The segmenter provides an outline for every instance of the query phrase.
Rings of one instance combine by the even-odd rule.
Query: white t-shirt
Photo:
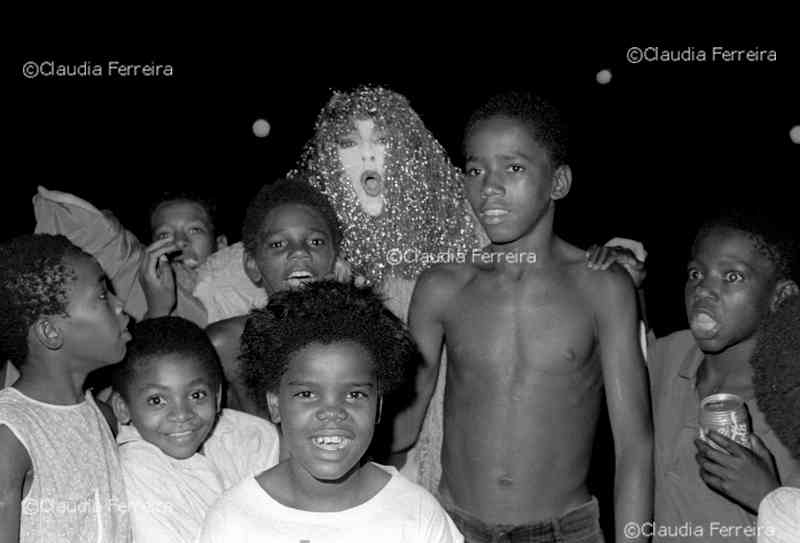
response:
[[[284,506],[271,497],[254,478],[249,478],[227,492],[215,503],[206,518],[200,539],[200,543],[245,542],[298,543],[305,541],[309,543],[357,543],[361,542],[398,543],[428,542],[433,543],[461,543],[464,539],[448,515],[433,496],[423,488],[407,480],[393,468],[374,464],[389,473],[392,477],[375,496],[358,506],[339,512],[310,512]]]
[[[767,495],[762,501],[759,507],[758,520],[758,543],[800,543],[800,488],[790,487],[779,487]]]

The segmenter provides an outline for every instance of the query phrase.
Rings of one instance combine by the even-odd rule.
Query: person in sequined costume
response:
[[[401,318],[405,320],[416,278],[427,266],[450,259],[464,258],[482,245],[485,238],[464,197],[461,172],[452,162],[404,96],[385,88],[362,86],[350,92],[335,92],[318,116],[314,135],[306,146],[294,175],[304,172],[310,183],[330,199],[343,227],[342,253],[356,274],[363,275],[372,285],[378,285],[387,297],[387,305]],[[443,370],[417,444],[407,453],[403,474],[432,491],[436,491],[440,474],[443,382]]]

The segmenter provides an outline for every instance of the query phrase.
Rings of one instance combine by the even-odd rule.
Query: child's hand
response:
[[[717,450],[698,438],[694,440],[698,451],[696,458],[699,468],[700,476],[708,487],[748,509],[752,513],[757,513],[760,502],[766,495],[780,485],[772,454],[755,434],[750,434],[751,450],[714,431],[707,434],[708,438],[721,447],[723,451]]]
[[[173,310],[177,302],[175,273],[167,258],[167,254],[179,249],[172,238],[164,238],[153,243],[145,249],[145,255],[140,267],[139,280],[144,291],[147,302],[147,309],[146,318],[151,318],[169,315]]]
[[[646,253],[640,243],[616,238],[604,246],[593,245],[587,251],[586,255],[588,268],[596,270],[606,270],[615,262],[621,265],[630,274],[636,288],[640,288],[646,276],[644,260]],[[617,241],[620,245],[614,245]]]

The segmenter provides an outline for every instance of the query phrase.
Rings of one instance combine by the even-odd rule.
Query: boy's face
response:
[[[746,233],[731,229],[714,229],[698,241],[694,249],[693,257],[688,265],[688,275],[685,290],[685,300],[687,315],[692,332],[700,348],[706,353],[716,353],[755,337],[760,321],[768,313],[776,285],[774,265],[760,253]]]
[[[155,357],[135,377],[128,387],[125,401],[121,396],[115,396],[114,406],[118,419],[123,422],[132,422],[144,440],[155,445],[171,458],[182,459],[190,457],[198,451],[213,428],[220,405],[220,385],[213,382],[201,363],[179,352]]]
[[[314,343],[292,355],[288,368],[281,380],[278,394],[266,393],[272,419],[281,425],[282,435],[290,455],[291,468],[295,475],[323,481],[335,481],[343,479],[356,468],[372,440],[377,413],[378,399],[377,382],[372,358],[365,348],[353,342],[339,342],[326,345]]]
[[[376,129],[374,121],[370,119],[354,121],[352,130],[338,141],[337,147],[339,159],[365,213],[374,216],[380,215],[385,204],[383,194],[385,187],[384,180],[385,172],[384,167],[386,148],[382,133]]]
[[[285,204],[271,210],[264,219],[255,255],[245,254],[245,267],[249,277],[255,284],[261,284],[268,294],[300,286],[304,283],[321,279],[333,271],[336,256],[333,244],[333,237],[328,224],[320,212],[313,208],[302,204]]]
[[[130,318],[122,312],[123,304],[108,289],[108,279],[94,258],[82,255],[69,255],[64,258],[64,264],[75,272],[75,278],[67,283],[67,309],[68,317],[58,316],[51,318],[60,330],[62,343],[61,348],[64,354],[73,358],[87,361],[92,368],[101,367],[118,362],[124,357],[126,350],[126,343],[132,338],[126,327]]]
[[[547,152],[532,136],[529,129],[521,122],[503,117],[492,117],[476,124],[468,135],[465,141],[466,164],[465,169],[466,196],[493,243],[505,243],[514,241],[532,231],[550,207],[553,187],[552,174]]]
[[[165,202],[156,209],[151,218],[151,228],[154,241],[168,238],[172,238],[179,248],[181,252],[171,260],[181,264],[188,269],[192,270],[196,268],[206,260],[208,256],[217,250],[219,241],[224,246],[224,238],[214,239],[214,228],[206,211],[202,206],[195,202],[180,200]]]

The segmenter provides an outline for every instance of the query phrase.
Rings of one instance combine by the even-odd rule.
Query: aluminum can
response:
[[[714,430],[745,447],[750,448],[751,423],[747,407],[743,399],[737,395],[726,393],[720,393],[707,396],[701,401],[699,413],[699,430],[700,438],[715,448],[722,450],[719,446],[712,442],[705,434],[710,431]]]

